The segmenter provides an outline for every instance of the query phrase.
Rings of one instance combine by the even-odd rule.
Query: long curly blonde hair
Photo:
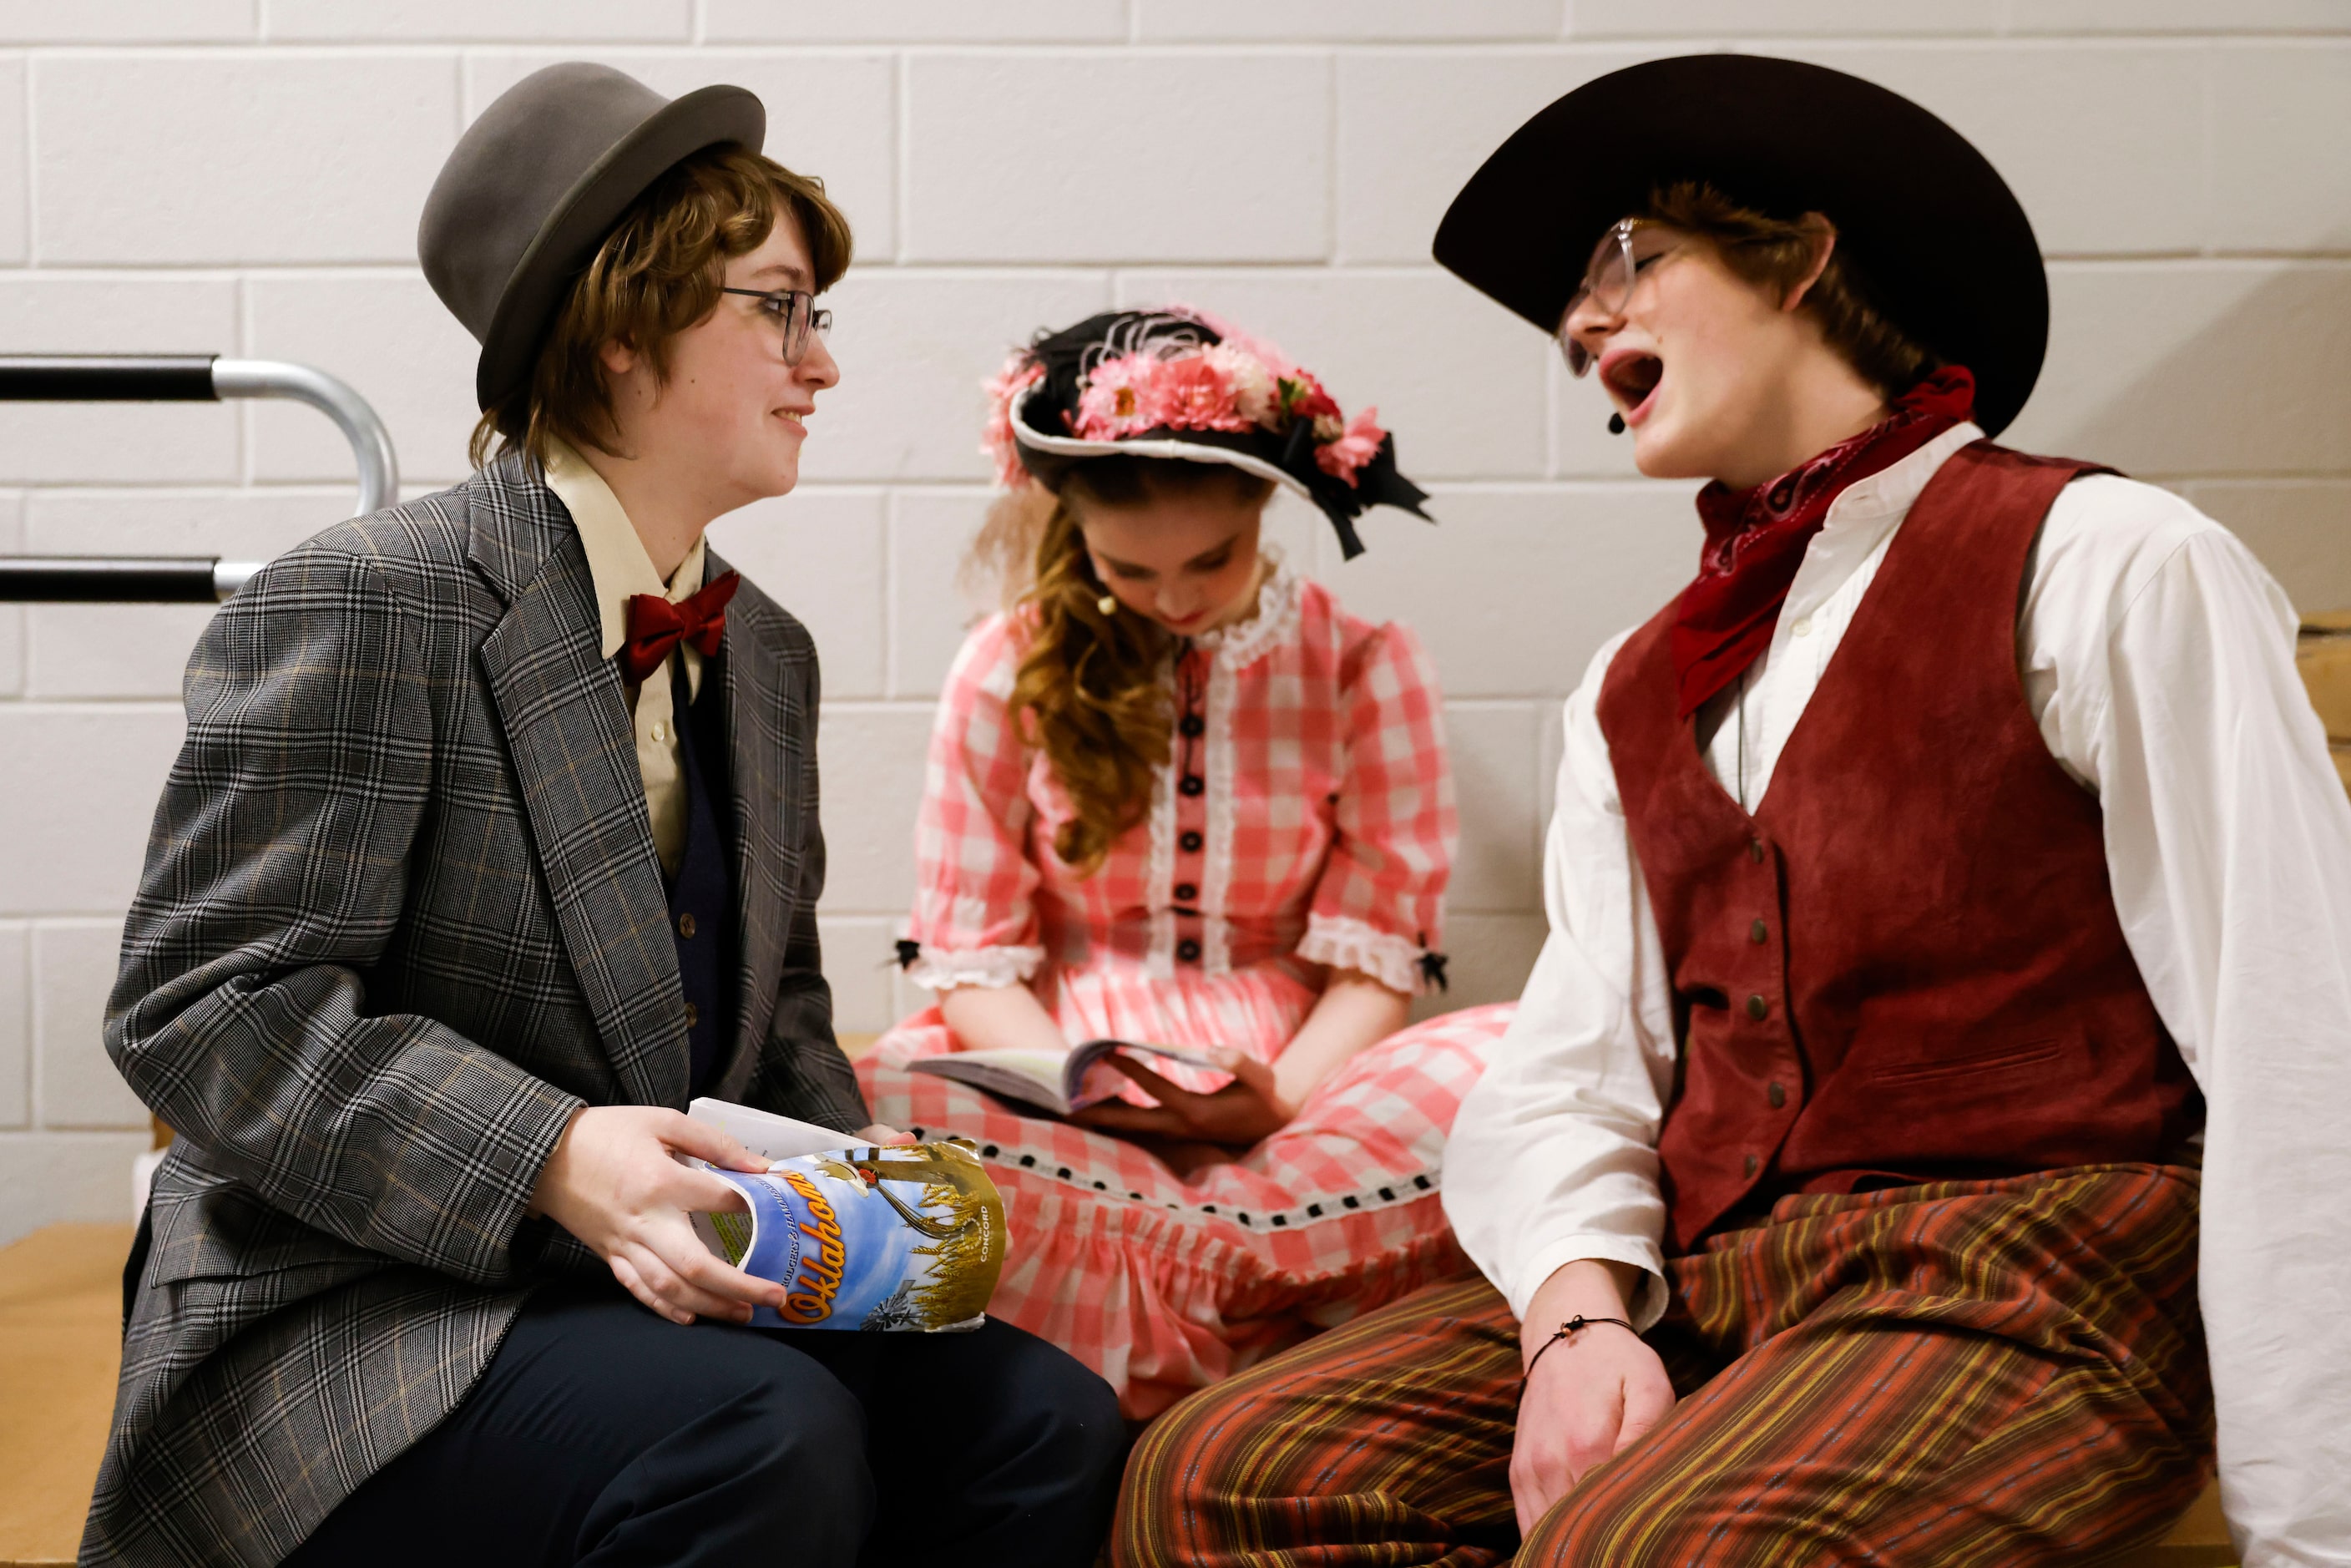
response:
[[[1099,607],[1107,591],[1092,568],[1079,515],[1088,505],[1123,508],[1177,497],[1224,496],[1241,507],[1262,506],[1271,494],[1271,482],[1228,465],[1119,455],[1086,459],[1063,476],[1058,495],[1034,484],[1006,493],[992,507],[966,566],[967,580],[993,577],[1008,608],[1031,621],[1033,633],[1018,669],[1008,707],[1028,743],[1042,751],[1072,810],[1053,838],[1055,854],[1083,876],[1098,871],[1113,842],[1147,813],[1155,772],[1171,758],[1173,706],[1165,673],[1175,639],[1144,616]]]

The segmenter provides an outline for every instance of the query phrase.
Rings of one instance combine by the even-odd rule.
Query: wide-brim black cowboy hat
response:
[[[711,85],[670,100],[619,70],[579,61],[547,67],[517,83],[484,110],[459,140],[427,197],[417,243],[424,274],[438,296],[482,345],[476,371],[477,406],[487,410],[523,386],[564,295],[631,204],[668,169],[704,148],[732,142],[756,153],[764,143],[765,110],[757,96],[738,86]]]
[[[1707,182],[1734,202],[1786,218],[1815,211],[1830,219],[1864,296],[1917,342],[1977,378],[1976,422],[1995,434],[2021,411],[2043,363],[2048,329],[2048,288],[2037,242],[2021,204],[1987,159],[1943,120],[1896,93],[1849,74],[1796,60],[1715,53],[1646,62],[1598,78],[1558,99],[1524,124],[1477,171],[1448,208],[1432,246],[1437,262],[1548,333],[1556,330],[1596,244],[1617,220],[1643,212],[1656,188],[1683,181]]]

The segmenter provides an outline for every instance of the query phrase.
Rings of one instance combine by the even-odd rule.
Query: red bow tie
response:
[[[720,647],[725,622],[725,609],[741,581],[737,572],[728,571],[685,599],[674,603],[661,595],[635,594],[627,599],[626,640],[616,656],[623,677],[632,684],[641,684],[662,666],[674,648],[683,641],[705,657],[715,656]]]

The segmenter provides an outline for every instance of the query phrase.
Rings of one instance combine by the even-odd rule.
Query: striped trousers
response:
[[[1668,1261],[1669,1311],[1647,1337],[1672,1375],[1679,1403],[1649,1435],[1588,1474],[1520,1542],[1508,1481],[1520,1367],[1518,1325],[1501,1297],[1480,1278],[1435,1285],[1186,1400],[1147,1431],[1128,1469],[1110,1556],[1118,1568],[1353,1568],[1490,1564],[1752,1568],[1845,1563],[1924,1568],[2083,1564],[2161,1534],[2209,1476],[2212,1411],[2195,1295],[2197,1174],[2180,1167],[2113,1165],[2021,1177],[1782,1199],[1767,1220],[1711,1238],[1702,1252]]]

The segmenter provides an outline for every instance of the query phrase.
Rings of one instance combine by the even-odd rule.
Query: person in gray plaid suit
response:
[[[825,862],[818,821],[816,652],[800,623],[703,547],[713,517],[792,486],[816,394],[838,380],[814,300],[848,265],[850,231],[819,185],[759,156],[765,112],[742,89],[708,88],[670,102],[614,70],[565,64],[527,78],[467,130],[429,198],[419,242],[428,280],[482,343],[475,476],[447,491],[332,528],[266,568],[213,621],[186,673],[187,740],[163,790],[106,1022],[106,1045],[129,1082],[181,1134],[158,1175],[128,1272],[122,1377],[80,1557],[85,1563],[898,1563],[956,1552],[986,1563],[1088,1563],[1105,1530],[1124,1439],[1110,1389],[1063,1353],[1000,1322],[961,1335],[770,1333],[740,1326],[782,1289],[725,1266],[695,1239],[685,1212],[744,1207],[734,1188],[673,1155],[751,1170],[764,1164],[682,1108],[703,1092],[882,1140],[834,1039],[813,916]]]

